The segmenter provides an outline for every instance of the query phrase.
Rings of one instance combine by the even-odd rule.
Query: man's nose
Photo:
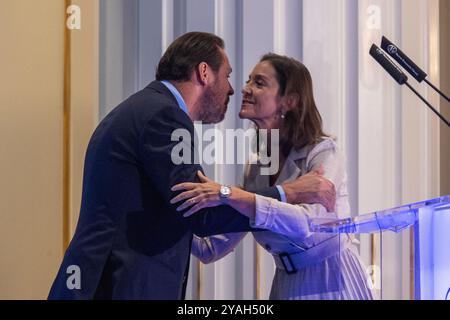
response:
[[[232,86],[230,84],[229,96],[235,95],[234,94],[234,90]]]

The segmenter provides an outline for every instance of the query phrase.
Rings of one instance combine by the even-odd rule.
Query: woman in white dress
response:
[[[243,98],[240,117],[254,122],[258,129],[279,130],[280,135],[279,154],[280,165],[278,172],[271,176],[261,175],[260,164],[247,165],[244,177],[244,188],[231,187],[231,193],[228,198],[220,197],[220,185],[199,173],[200,183],[186,183],[175,186],[172,190],[185,190],[171,202],[184,201],[178,209],[182,210],[190,207],[185,216],[190,215],[205,207],[227,204],[249,218],[251,227],[268,230],[252,232],[256,241],[274,257],[276,268],[269,299],[373,299],[373,294],[368,286],[367,275],[351,237],[346,235],[339,237],[332,234],[312,233],[309,228],[310,219],[318,217],[329,218],[344,218],[350,216],[347,188],[347,181],[344,160],[333,139],[323,133],[321,117],[314,102],[311,76],[306,67],[295,59],[273,54],[266,54],[253,70],[242,92]],[[331,214],[320,204],[305,204],[293,205],[245,191],[279,184],[293,180],[299,176],[315,170],[321,171],[326,178],[333,182],[336,190],[336,206]],[[205,238],[193,237],[192,253],[205,263],[216,261],[232,251],[244,237],[246,233],[232,233]]]

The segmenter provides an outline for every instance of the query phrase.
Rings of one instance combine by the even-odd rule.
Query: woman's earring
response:
[[[281,114],[281,119],[284,119],[285,117],[285,115],[283,114]]]

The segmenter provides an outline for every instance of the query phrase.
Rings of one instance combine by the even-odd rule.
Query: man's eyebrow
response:
[[[229,68],[229,72],[227,73],[231,74],[233,70],[232,68]]]

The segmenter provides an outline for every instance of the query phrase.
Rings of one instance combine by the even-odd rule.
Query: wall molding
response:
[[[154,76],[148,70],[156,65],[162,53],[173,39],[184,32],[196,30],[213,32],[224,38],[233,69],[232,82],[235,92],[224,122],[215,126],[220,130],[238,127],[248,127],[249,123],[238,118],[242,86],[252,68],[264,53],[271,51],[292,56],[304,62],[313,76],[315,95],[327,132],[338,137],[338,144],[347,155],[350,198],[352,214],[362,214],[432,197],[439,195],[439,175],[445,168],[439,168],[439,125],[434,116],[402,87],[398,87],[367,53],[372,42],[379,44],[382,35],[386,35],[409,53],[418,64],[429,70],[430,77],[438,84],[439,21],[435,19],[439,11],[439,0],[395,0],[391,1],[371,0],[213,0],[165,0],[147,1],[101,0],[102,5],[108,7],[103,14],[120,18],[117,23],[126,23],[130,17],[119,16],[121,5],[134,6],[133,1],[138,3],[137,50],[138,63],[134,65],[129,61],[121,64],[120,59],[134,59],[112,52],[111,41],[115,41],[115,48],[121,48],[128,31],[109,24],[112,20],[105,19],[101,35],[107,39],[105,46],[109,46],[102,56],[104,60],[102,76],[107,78],[100,91],[107,105],[101,112],[101,116],[116,105],[116,100],[126,98],[124,89],[131,81],[121,68],[127,63],[139,72],[135,92]],[[191,274],[188,290],[188,299],[244,299],[267,298],[274,269],[272,258],[255,244],[251,236],[247,236],[230,256],[212,265],[202,266],[193,258],[191,262]],[[383,248],[371,247],[370,237],[361,237],[361,256],[368,265],[377,260],[370,252],[383,250],[390,263],[385,264],[384,270],[392,275],[401,272],[406,275],[385,283],[385,289],[394,297],[408,297],[410,288],[406,288],[410,280],[410,234],[405,234],[401,237],[385,236]],[[206,168],[209,175],[215,179],[229,183],[238,183],[242,175],[242,167],[213,166]],[[437,96],[420,86],[420,91],[437,104]],[[372,28],[369,21],[379,11],[379,24]],[[155,19],[143,19],[150,14]]]

